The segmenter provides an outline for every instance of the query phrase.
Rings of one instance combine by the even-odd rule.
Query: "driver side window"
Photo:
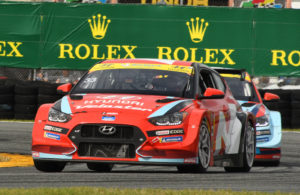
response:
[[[199,86],[202,94],[203,93],[204,93],[207,87],[208,88],[217,88],[214,82],[212,74],[207,70],[200,70]]]

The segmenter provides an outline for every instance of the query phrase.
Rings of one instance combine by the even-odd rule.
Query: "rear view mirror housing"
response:
[[[224,98],[225,94],[224,92],[218,89],[211,88],[207,88],[203,96],[199,96],[198,99],[220,99]]]
[[[57,93],[62,95],[66,95],[67,94],[71,91],[72,87],[72,84],[71,83],[67,83],[62,85],[61,85],[57,87]]]

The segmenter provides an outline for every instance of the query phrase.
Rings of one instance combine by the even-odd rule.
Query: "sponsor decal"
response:
[[[183,141],[183,137],[181,136],[177,136],[179,137],[166,137],[160,138],[160,143],[177,142],[179,142]]]
[[[158,136],[173,135],[177,135],[184,134],[184,130],[182,129],[171,129],[169,130],[160,130],[148,131],[147,133],[149,137]]]
[[[189,32],[191,39],[194,43],[198,43],[202,41],[209,23],[207,22],[204,23],[205,19],[203,17],[200,21],[201,23],[199,26],[199,17],[196,17],[196,20],[193,18],[190,19],[190,22],[186,22],[186,24],[188,27]]]
[[[45,125],[44,128],[44,130],[49,131],[55,132],[58,133],[66,134],[69,130],[65,128],[58,127],[50,125]]]
[[[102,116],[102,120],[105,121],[114,121],[115,120],[115,116]]]
[[[156,131],[155,134],[159,136],[160,135],[169,135],[169,130],[164,130],[162,131]]]
[[[138,54],[138,50],[143,47],[137,45],[125,44],[127,45],[111,44],[106,45],[94,43],[89,44],[85,43],[72,44],[68,43],[58,43],[59,53],[58,59],[82,59],[80,60],[89,59],[93,60],[118,59],[134,59]],[[232,65],[236,64],[235,60],[230,57],[235,50],[223,48],[208,48],[196,47],[188,48],[181,46],[174,48],[170,46],[165,46],[156,45],[156,51],[152,51],[156,54],[156,58],[161,59],[189,61],[210,64],[225,64]],[[95,65],[90,71],[94,71],[106,69],[115,69],[119,68],[134,69],[149,69],[164,70],[180,72],[191,74],[192,70],[188,67],[161,65],[163,64],[152,64],[154,65],[146,64],[118,64],[106,63],[108,64]],[[199,43],[203,41],[206,35],[207,30],[211,24],[203,18],[197,16],[190,18],[183,22],[182,26],[186,24],[186,34],[183,36],[188,36],[193,43]],[[88,18],[86,23],[90,28],[90,33],[95,40],[102,41],[110,30],[109,30],[113,20],[100,13],[98,13]],[[280,55],[278,54],[280,60]]]
[[[112,116],[117,115],[119,114],[116,112],[103,112],[102,115],[110,115],[108,116],[114,115]]]
[[[196,157],[192,157],[194,158],[186,158],[184,159],[184,163],[191,163],[196,164],[198,162],[198,158]]]
[[[263,138],[258,138],[257,137],[256,142],[265,142],[269,141],[269,138],[267,137]]]
[[[22,53],[20,52],[20,48],[17,48],[23,44],[23,42],[19,42],[5,41],[0,40],[0,56],[13,57],[23,58],[24,57]]]
[[[134,101],[130,100],[127,100],[123,99],[125,100],[115,99],[101,99],[99,100],[88,100],[84,101],[84,104],[121,104],[128,105],[143,106],[144,104],[145,103],[141,102],[133,100]]]
[[[55,134],[46,132],[44,132],[44,137],[47,138],[56,140],[60,140],[60,135]]]
[[[257,136],[264,135],[270,135],[271,134],[270,130],[257,130],[256,133]]]
[[[105,36],[108,26],[111,21],[109,18],[108,20],[106,16],[101,16],[101,14],[97,14],[97,18],[94,14],[94,16],[92,16],[92,19],[88,19],[88,23],[89,23],[93,38],[98,39],[103,39]]]
[[[131,106],[119,105],[110,105],[102,104],[100,105],[80,105],[75,107],[75,109],[84,109],[89,108],[87,109],[96,108],[102,108],[119,109],[133,110],[140,111],[147,111],[152,112],[152,109],[143,108]]]

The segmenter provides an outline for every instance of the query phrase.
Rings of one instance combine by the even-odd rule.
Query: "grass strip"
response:
[[[282,131],[295,131],[300,132],[300,129],[282,129]]]
[[[299,193],[295,193],[291,192],[292,193],[272,192],[243,191],[221,190],[216,191],[212,190],[204,190],[188,189],[184,190],[162,189],[130,189],[108,188],[86,187],[70,187],[68,188],[39,188],[25,189],[21,188],[11,189],[6,189],[4,188],[0,189],[0,194],[11,195],[16,195],[14,194],[23,195],[41,195],[39,194],[48,195],[56,194],[63,195],[74,195],[78,194],[101,195],[155,195],[159,194],[160,195],[174,195],[172,194],[181,195],[195,195],[199,194],[204,195],[299,195]]]

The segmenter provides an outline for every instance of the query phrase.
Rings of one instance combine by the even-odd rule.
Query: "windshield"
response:
[[[249,82],[244,80],[244,81],[239,78],[229,77],[224,77],[224,78],[229,86],[230,89],[235,99],[239,100],[250,101],[259,102],[259,100],[256,93],[253,87],[252,83]]]
[[[91,69],[89,73],[85,75],[73,89],[71,94],[78,93],[114,93],[137,94],[162,95],[181,97],[189,96],[191,92],[191,83],[192,85],[191,77],[193,68],[186,66],[163,65],[123,64],[110,64],[110,67],[106,64],[98,64]]]

